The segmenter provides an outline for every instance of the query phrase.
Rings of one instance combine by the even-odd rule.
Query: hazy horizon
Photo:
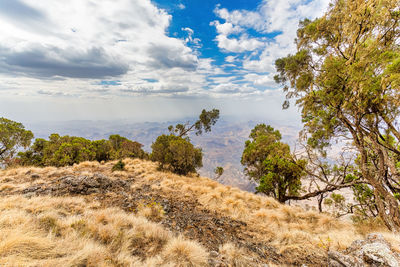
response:
[[[296,107],[282,112],[281,105],[285,98],[283,91],[274,81],[275,69],[275,60],[295,51],[294,40],[299,19],[319,17],[328,6],[329,0],[269,1],[212,0],[208,1],[193,0],[189,1],[147,0],[130,1],[118,0],[91,1],[87,0],[70,0],[67,6],[64,1],[50,0],[37,1],[29,0],[5,0],[0,2],[0,80],[0,116],[25,123],[47,121],[90,120],[114,120],[125,119],[137,122],[174,120],[199,114],[202,109],[219,108],[223,115],[246,119],[257,117],[283,122],[287,125],[299,124],[300,118]]]

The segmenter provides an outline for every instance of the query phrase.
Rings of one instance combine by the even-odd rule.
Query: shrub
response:
[[[123,171],[125,168],[125,163],[121,161],[123,160],[119,160],[112,168],[112,172],[117,171]]]
[[[91,161],[96,160],[100,162],[104,161],[121,159],[129,157],[132,158],[146,158],[148,157],[147,153],[143,151],[142,144],[139,143],[118,135],[111,135],[108,140],[100,140],[92,141],[81,137],[69,136],[61,136],[57,134],[53,134],[49,136],[49,140],[42,139],[40,138],[35,140],[34,144],[27,151],[18,153],[20,163],[23,165],[48,166],[55,166],[59,167],[64,166],[71,165],[85,161]]]
[[[195,148],[191,142],[187,138],[183,138],[179,136],[171,135],[160,135],[152,145],[152,149],[151,160],[158,161],[160,165],[160,169],[164,169],[169,168],[175,173],[185,175],[191,172],[196,172],[196,168],[202,167],[202,152],[200,148]]]
[[[25,130],[25,127],[20,123],[0,117],[0,164],[5,164],[12,159],[14,155],[18,149],[23,148],[27,148],[30,144],[33,137],[33,133],[29,130]]]
[[[162,220],[164,218],[165,212],[162,205],[159,203],[153,200],[149,203],[147,203],[142,200],[143,201],[140,201],[137,207],[137,215],[143,216],[152,221],[158,222]]]

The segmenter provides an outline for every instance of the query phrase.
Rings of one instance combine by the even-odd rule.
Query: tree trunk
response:
[[[361,157],[360,167],[363,177],[373,186],[374,190],[375,199],[379,215],[382,219],[389,230],[396,233],[400,233],[400,211],[398,202],[396,198],[391,194],[390,189],[386,188],[383,183],[384,180],[385,170],[388,166],[388,163],[385,159],[384,154],[377,146],[374,140],[371,137],[371,141],[374,145],[375,151],[378,155],[380,157],[379,164],[375,171],[370,170],[368,162],[368,154],[365,147],[365,144],[361,144],[359,143],[357,147],[360,153]],[[361,140],[365,141],[364,139],[361,135]]]
[[[379,215],[382,219],[389,230],[395,233],[400,233],[400,212],[398,204],[396,199],[394,199],[390,194],[386,193],[383,193],[387,196],[382,196],[379,192],[380,190],[375,189],[374,193],[375,195],[376,202],[378,209]],[[394,201],[390,199],[392,198],[395,200]]]
[[[321,213],[323,212],[322,207],[322,203],[324,198],[324,194],[321,194],[318,198],[318,204],[319,212]]]

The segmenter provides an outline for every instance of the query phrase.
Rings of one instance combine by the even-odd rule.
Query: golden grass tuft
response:
[[[159,266],[164,263],[176,262],[170,257],[170,253],[182,258],[186,265],[181,266],[195,266],[207,260],[205,249],[195,242],[186,240],[182,237],[176,238],[159,224],[149,221],[145,218],[131,213],[127,213],[117,208],[102,209],[94,200],[89,206],[83,198],[77,197],[33,197],[29,199],[21,196],[0,197],[0,266]]]
[[[167,263],[174,263],[174,266],[186,267],[199,266],[206,266],[207,264],[208,254],[205,249],[196,242],[185,240],[181,235],[170,240],[166,245],[163,252],[164,257]]]
[[[224,258],[226,263],[230,266],[235,267],[248,267],[255,266],[252,258],[248,256],[248,252],[247,252],[243,249],[237,247],[233,244],[231,243],[227,243],[222,246],[220,246],[219,251],[220,255]]]
[[[400,251],[399,237],[389,233],[379,224],[372,222],[364,222],[355,225],[315,211],[306,211],[300,208],[283,205],[271,198],[242,191],[233,187],[225,186],[205,177],[188,177],[157,171],[158,163],[137,159],[125,159],[125,172],[111,172],[111,168],[117,162],[85,162],[69,167],[56,168],[52,167],[40,168],[32,167],[12,168],[0,171],[0,250],[0,266],[7,264],[14,266],[192,266],[201,266],[207,264],[208,255],[205,249],[194,241],[185,240],[182,236],[176,237],[156,222],[161,221],[164,216],[161,205],[143,202],[135,212],[125,212],[117,208],[104,208],[99,202],[81,197],[37,197],[27,198],[14,193],[33,184],[37,184],[66,175],[88,175],[99,172],[113,179],[134,180],[131,186],[133,190],[148,186],[165,197],[179,201],[189,200],[197,204],[197,208],[213,211],[219,215],[232,218],[246,223],[246,230],[259,242],[266,242],[274,246],[287,258],[295,261],[305,255],[314,256],[326,256],[326,247],[333,249],[343,249],[350,245],[353,240],[361,238],[372,231],[382,232],[396,250]],[[232,266],[250,266],[242,249],[228,243],[221,247],[220,251]]]
[[[137,212],[135,213],[139,216],[145,217],[150,220],[153,221],[158,222],[162,220],[165,216],[165,212],[161,204],[154,201],[154,200],[147,203],[142,200],[143,201],[140,201],[137,207]]]

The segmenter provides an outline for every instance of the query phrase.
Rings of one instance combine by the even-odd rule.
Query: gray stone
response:
[[[396,258],[395,254],[391,251],[390,247],[385,244],[379,242],[375,242],[373,243],[367,244],[362,247],[362,250],[365,262],[366,262],[373,265],[374,266],[383,266],[398,267],[399,265],[399,259],[396,259]]]
[[[37,179],[40,178],[40,175],[36,173],[32,173],[34,174],[31,174],[31,178],[33,179]]]
[[[219,255],[219,253],[215,251],[211,251],[210,253],[210,257],[217,258]]]
[[[362,260],[356,257],[350,255],[346,255],[336,251],[329,251],[328,254],[329,262],[329,266],[336,267],[363,267],[364,265]]]
[[[335,251],[329,251],[328,256],[329,262],[329,266],[336,267],[343,266],[341,267],[354,266],[377,266],[400,267],[400,258],[398,254],[393,251],[389,243],[385,240],[381,234],[373,233],[374,234],[369,234],[365,240],[357,240],[352,243],[346,251],[342,253]]]

